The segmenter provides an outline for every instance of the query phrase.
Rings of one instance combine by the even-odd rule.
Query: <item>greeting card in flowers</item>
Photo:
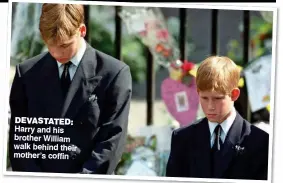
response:
[[[196,66],[191,62],[186,61],[182,62],[178,60],[176,62],[172,62],[169,69],[170,73],[170,77],[166,79],[162,82],[161,89],[161,95],[167,109],[170,113],[180,124],[180,126],[184,126],[189,124],[196,120],[197,114],[199,107],[199,102],[195,78],[195,70]]]
[[[244,70],[244,72],[246,79],[248,94],[249,101],[251,106],[251,111],[254,112],[266,107],[270,104],[271,80],[271,68],[272,56],[271,54],[267,54],[258,58],[249,64]]]

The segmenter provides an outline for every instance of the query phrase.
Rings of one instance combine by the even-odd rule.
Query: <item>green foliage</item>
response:
[[[25,38],[17,43],[17,50],[18,48],[15,58],[13,58],[11,59],[17,62],[15,63],[19,63],[25,60],[41,53],[45,46],[42,40],[36,40],[34,39],[34,35],[30,35],[32,36],[25,36]]]
[[[88,30],[89,28],[90,36],[90,42],[93,47],[109,55],[114,56],[114,45],[112,40],[111,35],[104,27],[95,21],[92,21],[89,25]]]
[[[122,39],[122,61],[124,61],[130,67],[132,76],[134,82],[139,82],[144,80],[145,79],[146,67],[146,62],[144,45],[142,44],[140,40],[134,37],[130,36],[123,36]],[[115,54],[114,43],[111,37],[111,35],[109,31],[101,25],[95,21],[92,21],[90,25],[91,33],[90,38],[91,36],[91,45],[95,48],[103,52],[112,56]]]
[[[251,59],[259,57],[263,55],[266,51],[270,49],[265,46],[264,41],[269,40],[267,39],[272,39],[272,23],[266,22],[264,19],[260,17],[253,16],[251,17],[250,32],[250,48],[253,50]],[[239,41],[233,39],[229,41],[228,46],[228,51],[227,56],[231,58],[233,60],[239,65],[243,66],[243,45],[239,43]]]
[[[135,82],[139,82],[145,80],[146,76],[146,65],[145,48],[144,46],[138,39],[130,37],[126,37],[123,41],[122,52],[122,60],[127,64],[128,64],[131,69],[133,79]]]
[[[237,40],[233,39],[228,43],[228,45],[229,49],[227,53],[228,57],[232,59],[234,61],[239,65],[242,65],[243,63],[243,48]]]

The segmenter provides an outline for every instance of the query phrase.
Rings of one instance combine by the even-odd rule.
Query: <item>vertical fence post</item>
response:
[[[180,60],[183,62],[186,58],[186,36],[187,20],[187,11],[186,13],[187,9],[185,8],[180,8],[179,11],[180,26],[179,35],[179,42],[180,56]]]
[[[89,26],[89,20],[90,10],[89,12],[90,8],[90,5],[84,5],[84,12],[85,24],[87,28],[86,35],[85,34],[85,39],[90,45],[91,43],[90,32],[91,28]]]
[[[246,81],[245,84],[242,88],[240,88],[241,93],[238,99],[235,103],[235,107],[241,116],[249,121],[251,121],[251,114],[250,107],[248,99],[248,95]],[[249,61],[249,42],[250,20],[249,11],[243,11],[243,28],[244,26],[243,33],[243,65],[245,66]],[[241,75],[241,77],[243,77],[245,81],[245,78],[242,72]]]
[[[218,26],[218,10],[216,9],[212,9],[212,14],[211,18],[212,16],[211,24],[212,22],[211,27],[211,55],[216,55],[217,53],[218,41],[218,37],[217,33],[218,34],[217,30]]]
[[[153,56],[149,50],[150,49],[146,48],[147,56],[147,93],[147,115],[146,122],[148,126],[151,125],[153,125],[153,121],[154,111],[153,112],[154,107],[155,91],[155,76],[154,63]]]
[[[122,26],[121,19],[119,15],[121,8],[120,6],[115,6],[115,58],[119,60],[123,59],[122,58],[121,50],[121,46],[122,38],[121,40],[122,34]]]
[[[249,52],[250,34],[250,12],[246,10],[244,10],[243,15],[244,15],[243,18],[244,29],[243,36],[243,55],[244,65],[248,64],[249,60]],[[244,89],[245,95],[246,97],[243,108],[246,109],[246,114],[244,117],[249,121],[251,121],[251,111],[249,103],[248,96],[247,86],[245,83]]]

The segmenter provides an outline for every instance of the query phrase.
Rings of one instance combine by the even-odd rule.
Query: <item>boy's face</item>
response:
[[[216,91],[200,91],[198,92],[200,99],[200,103],[205,114],[209,121],[221,123],[222,122],[229,116],[234,103],[238,98],[240,93],[240,89],[236,89],[232,90],[231,95],[226,95]]]
[[[51,55],[59,62],[63,64],[71,60],[71,59],[77,52],[81,45],[81,38],[85,36],[86,30],[85,26],[83,24],[79,29],[79,30],[74,36],[70,37],[70,39],[59,42],[55,44],[52,43],[47,41],[46,44]]]

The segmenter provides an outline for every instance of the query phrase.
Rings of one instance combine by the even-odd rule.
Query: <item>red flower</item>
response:
[[[193,69],[194,65],[192,62],[188,62],[186,59],[181,67],[185,73],[186,72],[187,72]]]
[[[259,37],[260,40],[262,41],[266,39],[267,38],[267,34],[260,34]]]
[[[157,44],[155,48],[155,51],[159,53],[163,51],[164,50],[164,46],[161,44]]]

